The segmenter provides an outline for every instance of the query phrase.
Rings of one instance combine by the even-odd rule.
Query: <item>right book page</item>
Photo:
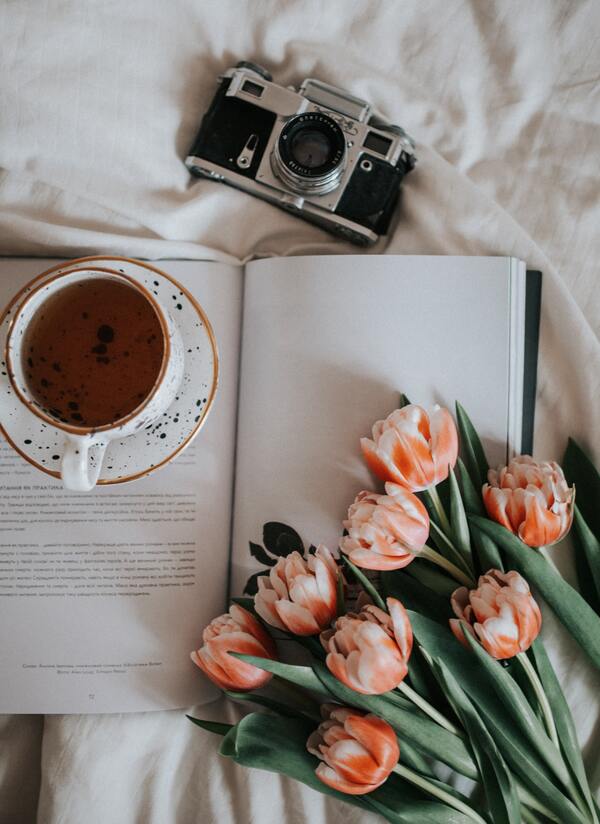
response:
[[[263,522],[281,521],[296,528],[306,541],[337,546],[346,510],[359,490],[375,485],[361,459],[359,437],[370,436],[371,425],[398,407],[400,391],[424,407],[438,402],[453,411],[456,398],[463,404],[481,434],[491,464],[505,462],[515,420],[520,418],[522,398],[511,397],[522,383],[523,322],[516,317],[524,307],[525,267],[510,257],[472,257],[351,255],[267,259],[247,264],[245,290],[234,509],[231,593],[240,593],[255,564],[248,552],[248,540],[260,543]]]

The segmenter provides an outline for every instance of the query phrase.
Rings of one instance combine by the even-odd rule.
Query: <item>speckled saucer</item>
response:
[[[133,435],[110,443],[105,454],[99,484],[123,483],[145,476],[164,465],[181,452],[192,440],[204,422],[216,392],[218,376],[218,353],[212,328],[202,308],[191,294],[173,278],[148,263],[119,257],[96,256],[69,261],[45,272],[25,287],[13,301],[0,319],[0,352],[4,353],[6,338],[13,311],[32,288],[46,279],[68,269],[102,266],[127,275],[141,283],[158,298],[177,324],[184,343],[184,373],[179,392],[169,409],[151,426]],[[47,474],[60,478],[60,465],[63,452],[64,432],[45,423],[27,410],[16,396],[8,378],[5,363],[2,359],[0,378],[0,430],[10,444],[30,463]]]

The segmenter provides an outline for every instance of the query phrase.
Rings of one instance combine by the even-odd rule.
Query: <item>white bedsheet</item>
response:
[[[368,98],[417,137],[419,165],[405,183],[402,205],[393,233],[375,252],[514,254],[545,273],[535,453],[560,458],[569,433],[600,455],[600,303],[596,285],[600,255],[599,159],[600,155],[600,8],[594,0],[498,0],[406,0],[247,0],[128,0],[6,0],[0,6],[0,253],[78,256],[99,251],[145,257],[247,258],[253,255],[352,251],[351,247],[255,199],[209,181],[192,183],[182,161],[220,72],[243,57],[263,62],[285,86],[314,75]],[[191,726],[180,712],[124,716],[18,717],[0,720],[0,824],[105,824],[187,824],[197,822],[349,824],[376,820],[276,776],[244,770],[216,757],[217,740]],[[544,629],[575,715],[596,789],[600,784],[600,732],[596,702],[599,683],[574,647],[561,642],[550,618]],[[219,719],[234,711],[219,703],[200,713]],[[572,570],[566,549],[553,555],[569,576]]]

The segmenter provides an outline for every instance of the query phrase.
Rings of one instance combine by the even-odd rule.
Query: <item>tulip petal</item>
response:
[[[242,607],[236,604],[231,604],[229,611],[230,614],[242,630],[250,634],[272,655],[276,656],[276,649],[274,641],[268,633],[252,614]]]
[[[518,532],[519,538],[529,546],[538,547],[555,543],[559,538],[561,530],[560,518],[548,509],[544,509],[536,496],[530,495],[527,499],[525,520],[520,526]]]
[[[351,552],[349,556],[352,563],[361,568],[383,571],[390,570],[394,570],[403,568],[413,561],[416,556],[408,552],[403,555],[383,555],[372,549],[364,549]]]
[[[321,629],[310,610],[304,607],[286,600],[280,600],[275,603],[275,608],[281,620],[285,625],[286,629],[296,635],[305,636],[313,635],[319,633]]]
[[[401,602],[394,598],[388,597],[386,602],[392,622],[394,637],[402,655],[405,660],[409,659],[412,650],[413,642],[413,632],[407,612]]]
[[[519,629],[512,606],[505,602],[500,608],[500,614],[496,617],[486,620],[483,624],[475,623],[474,629],[482,644],[489,654],[498,659],[511,658],[520,651],[519,642]]]
[[[338,741],[328,748],[324,748],[322,759],[345,780],[357,784],[370,784],[375,783],[383,777],[387,777],[383,772],[368,750],[351,737]]]
[[[366,438],[361,438],[360,443],[364,458],[367,465],[374,475],[384,481],[394,481],[401,484],[406,481],[394,465],[391,459],[377,448],[374,442]]]
[[[507,506],[510,498],[510,492],[505,489],[501,489],[485,484],[482,489],[482,496],[487,513],[491,519],[496,521],[512,532],[514,531],[511,521],[506,511]]]
[[[427,488],[433,483],[435,472],[429,444],[420,433],[403,430],[388,429],[382,435],[378,444],[378,452],[389,455],[399,475],[405,479],[404,484],[412,491],[417,491]],[[395,480],[393,477],[388,480]]]
[[[364,716],[352,715],[345,720],[345,728],[371,755],[376,763],[389,773],[399,760],[400,752],[396,735],[388,723],[373,715]]]
[[[355,795],[361,795],[371,792],[377,788],[383,781],[377,784],[356,784],[344,780],[335,770],[323,763],[320,763],[314,772],[322,782],[333,789],[346,794]]]
[[[274,590],[270,589],[268,585],[262,583],[265,576],[258,577],[258,591],[254,597],[254,607],[258,615],[268,624],[286,632],[286,627],[279,617],[275,608],[277,601],[277,596]]]
[[[455,467],[458,455],[458,436],[455,423],[448,410],[436,405],[429,414],[429,420],[431,432],[431,451],[435,467],[434,483],[437,484],[444,480],[448,477],[448,467]]]

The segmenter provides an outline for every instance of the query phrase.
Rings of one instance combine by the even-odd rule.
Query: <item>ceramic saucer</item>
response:
[[[92,263],[126,274],[139,282],[158,297],[163,306],[168,307],[183,339],[185,356],[184,374],[179,392],[168,410],[151,426],[121,440],[113,440],[107,448],[98,484],[124,483],[145,476],[167,463],[189,445],[205,420],[216,391],[218,375],[218,356],[213,331],[204,312],[193,296],[173,278],[150,264],[125,258],[98,256],[68,261],[45,272],[26,286],[12,302],[0,320],[0,352],[4,352],[6,338],[13,310],[30,290],[45,279],[66,269],[84,269]],[[30,463],[44,472],[58,478],[63,451],[64,433],[39,419],[26,410],[14,393],[2,361],[0,380],[0,430],[12,446]]]

